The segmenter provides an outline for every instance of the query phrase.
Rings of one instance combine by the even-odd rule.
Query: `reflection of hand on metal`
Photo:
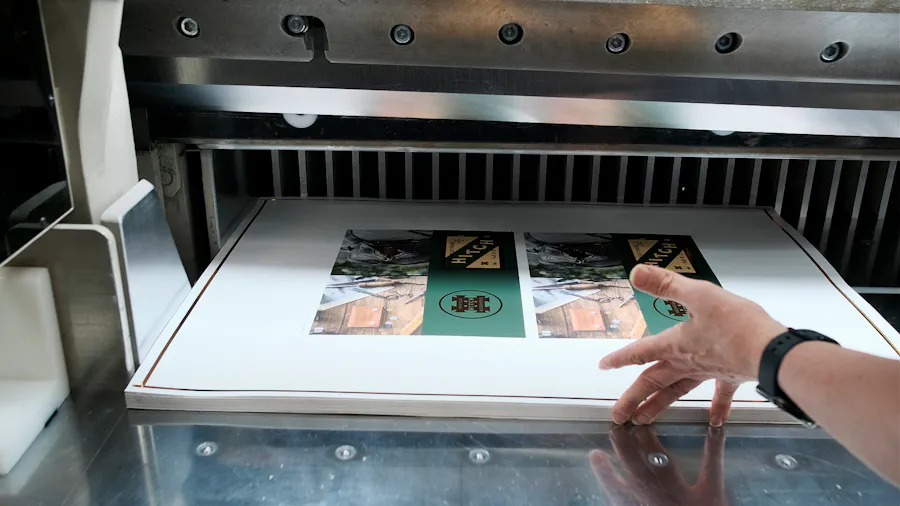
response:
[[[716,428],[709,428],[697,483],[693,485],[686,484],[673,459],[659,441],[652,428],[648,426],[630,427],[621,426],[613,429],[610,435],[614,450],[625,472],[623,477],[615,467],[610,456],[601,450],[594,450],[589,454],[591,468],[614,506],[681,506],[686,505],[727,506],[724,483],[724,430]]]

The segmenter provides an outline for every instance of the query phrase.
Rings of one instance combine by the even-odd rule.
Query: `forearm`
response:
[[[820,342],[806,342],[798,345],[786,355],[779,370],[778,379],[779,386],[797,405],[854,454],[895,484],[900,484],[900,361],[872,356]]]

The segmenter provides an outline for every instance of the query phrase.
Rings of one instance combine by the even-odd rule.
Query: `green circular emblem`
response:
[[[653,305],[654,309],[661,315],[667,318],[680,322],[684,322],[689,320],[689,314],[687,309],[680,303],[670,300],[659,298],[655,298]]]
[[[489,292],[478,290],[460,290],[446,294],[440,299],[439,304],[442,311],[449,315],[460,318],[469,319],[478,319],[490,317],[500,312],[502,308],[502,302],[499,297]]]

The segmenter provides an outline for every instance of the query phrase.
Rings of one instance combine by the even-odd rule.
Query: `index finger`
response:
[[[599,361],[599,368],[603,370],[615,369],[630,365],[640,365],[664,359],[671,354],[671,343],[677,339],[681,332],[682,324],[680,323],[658,334],[642,338],[626,346],[608,354]]]

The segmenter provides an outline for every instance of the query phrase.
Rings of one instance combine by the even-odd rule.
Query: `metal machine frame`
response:
[[[99,224],[102,212],[142,178],[153,183],[188,277],[194,283],[259,197],[355,199],[563,202],[614,205],[750,206],[770,208],[805,236],[846,280],[895,325],[900,277],[900,185],[895,184],[900,151],[900,4],[873,0],[682,0],[540,1],[345,0],[338,2],[147,0],[73,2],[41,0],[75,210],[60,238]],[[103,286],[77,283],[54,294],[70,316],[61,331],[82,354],[68,354],[71,374],[109,367],[108,381],[71,382],[76,391],[9,477],[0,478],[0,498],[57,504],[170,504],[188,497],[214,500],[359,502],[402,493],[397,482],[371,478],[376,473],[401,477],[411,493],[392,502],[422,503],[423,498],[490,504],[602,503],[604,494],[583,481],[589,449],[618,450],[627,485],[667,481],[677,458],[689,466],[725,449],[724,434],[689,425],[664,425],[647,431],[613,430],[611,426],[247,415],[126,413],[121,392],[126,361],[117,355],[137,307],[118,305],[123,292],[117,248],[72,240],[66,255],[54,255],[50,242],[27,258],[33,265],[54,263],[59,277],[104,280]],[[728,452],[710,461],[726,467],[718,482],[732,502],[827,500],[894,504],[900,496],[823,433],[784,427],[728,427]],[[297,470],[307,481],[282,480],[284,470]],[[540,486],[524,486],[512,476],[526,476]],[[446,476],[460,492],[445,495]]]

